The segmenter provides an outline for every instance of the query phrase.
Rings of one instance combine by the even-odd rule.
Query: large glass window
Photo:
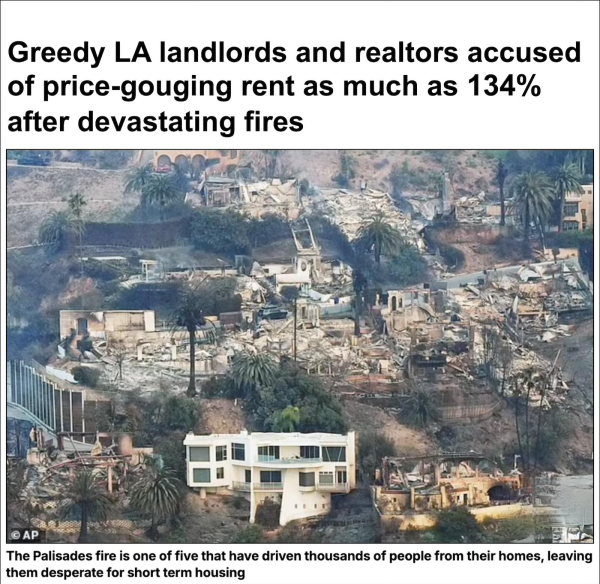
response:
[[[227,446],[216,446],[216,461],[223,461],[227,460]]]
[[[241,461],[245,460],[245,445],[243,444],[236,443],[232,443],[231,447],[232,453],[232,459],[235,460],[241,460]]]
[[[323,461],[328,462],[346,462],[346,447],[334,447],[330,446],[328,447],[323,447]]]
[[[190,447],[190,455],[189,460],[193,462],[210,462],[210,449],[207,445],[206,447]]]
[[[300,446],[300,457],[307,459],[320,459],[320,446]]]
[[[300,472],[299,475],[299,485],[304,487],[315,486],[315,473],[313,472],[308,473]]]
[[[260,471],[260,483],[282,483],[282,478],[281,471]]]
[[[258,446],[258,457],[259,461],[279,460],[280,456],[280,450],[279,446]]]
[[[210,473],[210,469],[193,469],[193,477],[194,483],[210,483],[211,481]]]

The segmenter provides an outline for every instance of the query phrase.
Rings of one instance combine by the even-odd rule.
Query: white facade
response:
[[[331,505],[331,494],[346,493],[355,488],[356,460],[355,433],[350,431],[347,435],[320,433],[249,433],[243,431],[239,434],[187,435],[183,442],[186,448],[186,476],[188,486],[205,492],[235,492],[249,500],[251,505],[250,521],[254,522],[257,507],[267,498],[281,504],[280,524],[284,525],[292,520],[327,514]]]

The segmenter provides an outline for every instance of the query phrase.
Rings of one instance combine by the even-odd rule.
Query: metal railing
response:
[[[317,490],[330,491],[349,491],[349,482],[339,483],[323,483],[319,482],[317,485]]]
[[[268,483],[260,482],[254,484],[254,489],[257,490],[274,491],[283,490],[283,482],[276,482]]]
[[[314,463],[318,463],[322,462],[322,458],[303,458],[299,457],[281,458],[278,459],[272,458],[266,455],[258,455],[258,462],[262,462],[273,463],[282,465],[299,464],[305,463],[307,464]]]
[[[232,488],[236,490],[245,491],[250,491],[251,489],[251,484],[246,482],[233,481],[232,484]]]

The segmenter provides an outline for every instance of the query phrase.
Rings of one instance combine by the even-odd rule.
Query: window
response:
[[[574,231],[579,229],[579,225],[577,221],[563,221],[563,230],[566,231]]]
[[[308,473],[300,472],[299,475],[299,486],[309,487],[314,486],[315,486],[315,474],[314,472]]]
[[[226,461],[227,459],[227,446],[216,446],[216,461]]]
[[[193,477],[194,483],[211,483],[210,473],[210,469],[193,469]]]
[[[320,472],[319,475],[319,483],[322,484],[333,485],[334,481],[333,472]]]
[[[260,471],[260,483],[281,483],[282,481],[281,471]]]
[[[210,461],[210,450],[208,446],[204,447],[190,447],[189,460],[193,462],[206,462]]]
[[[328,462],[346,462],[346,447],[323,447],[323,461]]]
[[[320,459],[320,446],[300,446],[300,457],[306,459]]]
[[[230,157],[233,158],[237,158],[238,155],[238,151],[236,150],[231,150],[230,153]]]
[[[236,443],[232,443],[231,447],[232,453],[232,459],[235,460],[245,460],[245,445],[243,444]]]
[[[259,461],[267,461],[278,460],[280,457],[280,450],[279,446],[258,446],[258,457]]]
[[[224,479],[224,468],[222,467],[220,467],[216,469],[216,478],[219,479]]]
[[[567,216],[575,216],[579,211],[579,204],[577,203],[565,203],[564,208],[564,215]]]
[[[249,470],[245,470],[245,481],[246,483],[250,483],[251,481],[251,471]]]

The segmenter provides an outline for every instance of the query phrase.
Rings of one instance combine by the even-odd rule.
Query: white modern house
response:
[[[187,435],[185,439],[188,487],[200,490],[201,495],[208,493],[236,493],[250,501],[251,507],[250,521],[254,522],[257,507],[268,498],[281,504],[280,524],[284,525],[292,520],[326,514],[330,511],[332,493],[348,493],[355,488],[356,462],[355,433],[350,431],[347,435],[322,433],[250,433],[243,431],[238,434]]]

